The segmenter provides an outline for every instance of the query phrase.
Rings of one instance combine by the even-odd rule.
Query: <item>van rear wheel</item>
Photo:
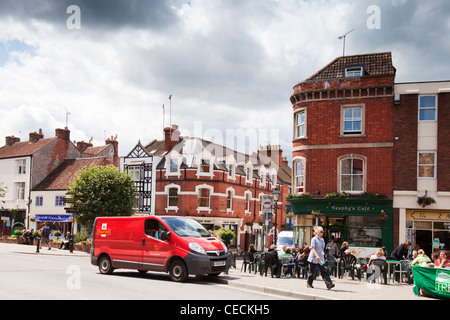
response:
[[[112,272],[114,271],[114,267],[113,269],[112,265],[110,258],[107,255],[103,255],[99,260],[98,264],[100,273],[103,274],[112,274]]]
[[[174,281],[178,282],[182,282],[186,280],[188,276],[187,268],[184,262],[180,260],[175,260],[170,264],[169,268],[169,272],[170,278]]]

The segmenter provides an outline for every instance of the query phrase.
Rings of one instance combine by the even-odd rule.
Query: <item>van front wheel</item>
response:
[[[112,274],[112,272],[114,271],[114,267],[113,269],[112,265],[110,258],[107,255],[103,255],[99,260],[98,264],[100,273],[103,274]]]
[[[178,282],[182,282],[186,280],[188,276],[187,268],[184,262],[180,260],[175,260],[170,264],[169,271],[170,278],[174,281]]]

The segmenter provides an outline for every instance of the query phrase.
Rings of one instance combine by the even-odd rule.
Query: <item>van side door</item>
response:
[[[171,254],[171,247],[168,240],[165,241],[161,240],[161,236],[162,232],[168,231],[166,227],[158,220],[154,218],[149,218],[145,220],[144,227],[144,236],[142,241],[143,247],[142,267],[149,270],[164,271],[166,261],[168,260]]]

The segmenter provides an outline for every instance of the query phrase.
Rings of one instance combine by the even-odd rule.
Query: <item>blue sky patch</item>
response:
[[[12,52],[27,52],[31,54],[31,55],[35,55],[35,48],[21,41],[15,39],[15,40],[4,41],[0,42],[0,67],[5,65],[5,63],[9,61],[12,58],[11,55]]]

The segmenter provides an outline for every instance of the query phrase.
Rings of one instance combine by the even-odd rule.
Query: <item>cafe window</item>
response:
[[[348,224],[349,234],[349,244],[355,246],[382,247],[382,222],[378,216],[349,216]]]

